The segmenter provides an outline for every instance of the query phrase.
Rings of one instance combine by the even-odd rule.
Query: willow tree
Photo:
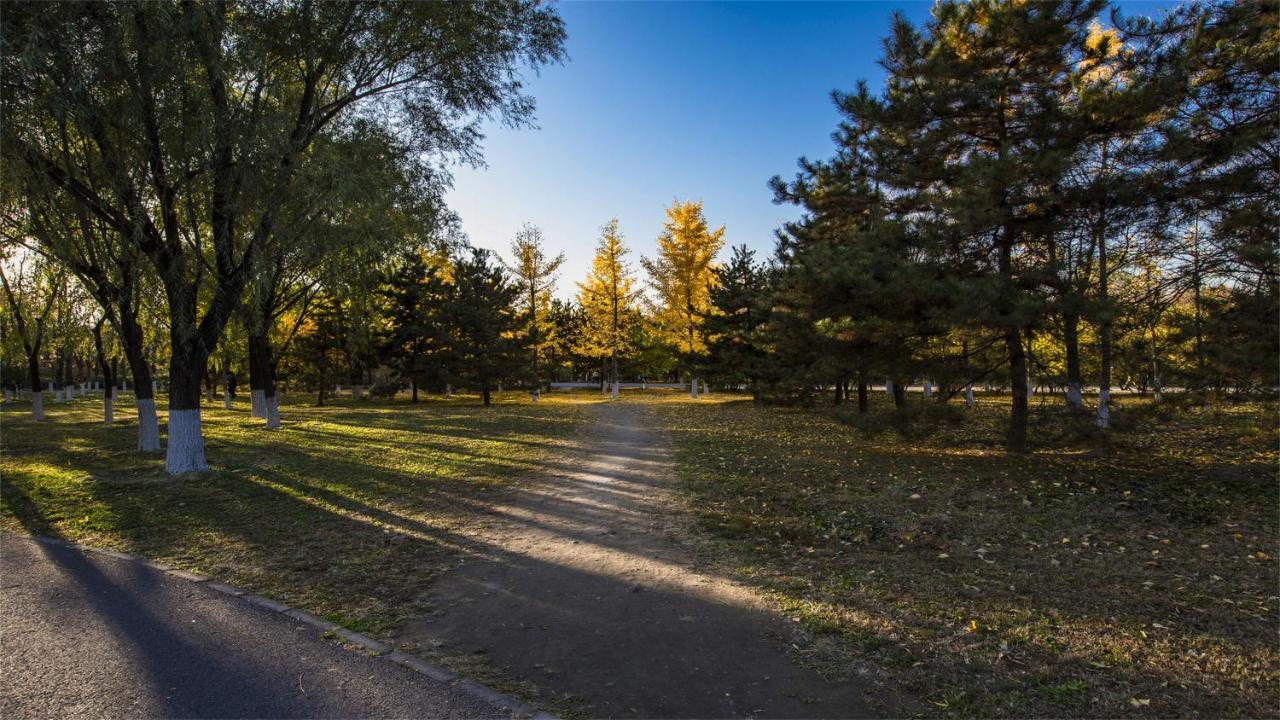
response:
[[[641,263],[648,273],[650,285],[656,296],[654,319],[667,339],[678,351],[689,368],[691,397],[698,397],[697,361],[706,351],[706,336],[703,326],[705,318],[712,310],[710,292],[715,280],[715,258],[724,243],[725,226],[710,231],[703,213],[702,202],[678,201],[666,210],[663,228],[657,240],[658,252],[654,258],[642,258]]]
[[[585,282],[579,284],[579,302],[585,315],[582,342],[611,361],[611,394],[615,400],[619,394],[618,354],[625,348],[637,314],[636,302],[641,294],[633,272],[626,260],[627,251],[615,217],[602,227],[591,269]]]
[[[46,340],[47,326],[64,282],[61,271],[36,256],[21,251],[13,252],[13,248],[5,248],[5,255],[0,258],[0,285],[3,289],[9,319],[20,340],[26,364],[30,386],[33,419],[44,420],[41,368],[42,349]]]
[[[497,116],[512,124],[526,123],[534,110],[517,70],[522,66],[536,66],[561,58],[564,30],[555,11],[530,0],[499,3],[346,3],[244,1],[236,3],[127,2],[108,4],[9,3],[2,18],[2,155],[25,164],[65,190],[97,218],[136,244],[164,286],[170,333],[169,473],[207,469],[200,423],[201,381],[205,365],[261,257],[271,255],[276,231],[316,137],[333,123],[359,115],[401,134],[416,149],[478,160],[476,116]],[[67,131],[94,144],[93,164],[60,155],[39,117],[67,118]]]
[[[551,321],[550,308],[558,271],[565,259],[564,253],[549,258],[543,247],[544,240],[541,230],[535,226],[526,224],[516,235],[511,248],[513,259],[509,267],[519,291],[517,306],[525,324],[526,342],[530,355],[531,399],[536,402],[539,398],[542,385],[539,364],[540,356],[555,344],[554,325]]]

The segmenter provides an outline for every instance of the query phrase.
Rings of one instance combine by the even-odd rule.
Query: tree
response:
[[[744,384],[758,397],[761,365],[763,359],[758,336],[764,321],[768,291],[767,276],[764,268],[755,263],[754,252],[743,245],[733,247],[730,261],[715,270],[716,279],[709,298],[714,310],[705,321],[705,328],[709,338],[708,345],[709,364],[715,369],[718,379],[731,385]]]
[[[635,305],[641,294],[626,258],[629,251],[625,248],[616,217],[602,227],[592,266],[585,283],[579,283],[579,301],[584,313],[583,345],[593,348],[601,356],[611,359],[611,393],[615,400],[619,395],[618,355],[626,347],[630,328],[636,320],[637,312]]]
[[[641,263],[649,275],[649,283],[657,297],[657,305],[653,314],[658,325],[676,348],[689,369],[692,397],[698,397],[696,363],[706,349],[706,339],[702,322],[711,310],[710,291],[714,281],[715,258],[724,242],[725,227],[710,231],[704,216],[701,202],[677,201],[665,211],[666,219],[658,240],[658,254],[654,259],[642,258]]]
[[[443,379],[450,349],[450,329],[447,325],[447,311],[452,289],[444,276],[446,269],[440,259],[425,252],[407,254],[400,266],[390,278],[382,292],[385,302],[383,312],[386,328],[382,344],[382,355],[389,359],[400,375],[410,380],[412,401],[417,403],[420,384]]]
[[[13,3],[6,8],[2,65],[3,152],[65,190],[102,222],[137,244],[164,286],[170,329],[169,473],[206,470],[200,423],[200,381],[206,362],[261,258],[273,255],[275,233],[315,139],[334,122],[359,114],[399,130],[414,149],[477,159],[475,116],[494,114],[516,125],[527,121],[533,108],[515,71],[520,62],[534,67],[561,58],[564,31],[555,11],[530,1],[497,4],[248,2],[211,4],[160,2],[53,6]],[[60,154],[43,117],[68,118],[68,132],[93,144],[99,162],[82,163]]]
[[[530,353],[531,397],[536,402],[539,398],[542,385],[539,370],[539,357],[555,344],[554,326],[550,318],[550,305],[557,278],[557,273],[565,258],[563,252],[549,259],[543,249],[543,238],[541,230],[535,226],[527,224],[517,233],[512,245],[513,262],[509,266],[520,294],[517,306],[525,322],[526,344]]]
[[[484,405],[490,405],[492,385],[517,365],[517,354],[522,350],[516,336],[523,322],[514,308],[521,293],[520,288],[509,281],[501,264],[491,261],[491,253],[476,247],[466,256],[456,259],[453,268],[453,295],[449,314],[450,322],[455,334],[455,354],[460,372],[479,386]]]
[[[26,361],[32,401],[32,413],[35,420],[44,420],[43,389],[40,372],[42,346],[46,338],[46,326],[64,283],[61,273],[36,257],[21,252],[0,257],[0,278],[13,327],[20,338]]]

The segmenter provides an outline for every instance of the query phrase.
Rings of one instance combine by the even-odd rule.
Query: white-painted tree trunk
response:
[[[43,404],[43,393],[37,390],[32,392],[32,414],[34,419],[38,421],[45,419]]]
[[[153,397],[158,391],[158,381],[154,379],[152,381],[152,391]]]
[[[48,390],[49,392],[53,392],[55,391],[55,387],[53,382],[49,382],[48,385]]]
[[[972,408],[976,404],[974,396],[972,383],[966,383],[965,400],[967,406]]]
[[[201,433],[201,415],[199,408],[184,410],[170,410],[168,420],[169,440],[166,458],[166,470],[173,475],[189,472],[206,471],[208,467],[205,457],[203,439]]]
[[[279,406],[279,395],[274,395],[266,398],[266,411],[267,429],[277,429],[280,427]]]
[[[1082,391],[1080,383],[1073,382],[1068,384],[1066,392],[1066,400],[1068,407],[1074,410],[1080,410],[1083,406],[1083,402]]]
[[[265,391],[261,389],[251,390],[251,417],[265,419],[267,415],[267,411],[265,399]]]
[[[1163,393],[1161,388],[1157,387],[1153,391],[1153,401],[1156,403],[1161,403],[1163,400]]]
[[[446,397],[452,397],[454,393],[453,392],[453,388],[451,384],[446,385],[445,393]]]
[[[158,424],[154,399],[137,399],[136,404],[139,425],[138,430],[139,435],[138,450],[142,452],[156,452],[161,450],[158,432]]]
[[[224,409],[229,410],[233,410],[233,402],[231,394],[228,389],[224,389],[223,395]]]
[[[1108,429],[1110,416],[1109,407],[1109,402],[1110,390],[1104,389],[1099,392],[1096,420],[1097,426],[1101,429]]]
[[[691,390],[690,394],[692,399],[698,399],[699,395],[698,390],[698,378],[694,377],[691,377],[691,382],[690,386]]]
[[[885,382],[885,394],[892,396],[893,392],[893,385],[892,380],[886,377]]]
[[[61,403],[63,399],[62,394],[62,390],[59,388],[54,388],[54,399],[55,403]]]
[[[114,422],[113,403],[113,397],[109,394],[104,394],[104,424],[110,424]]]
[[[126,391],[128,390],[128,381],[122,378],[121,383],[121,390]]]
[[[12,391],[7,388],[4,391],[4,399],[6,403],[13,402],[13,395]]]
[[[706,396],[710,396],[709,386],[704,379],[702,382],[702,395]]]
[[[530,391],[531,401],[537,403],[540,399],[540,390],[536,388]]]
[[[334,397],[336,398],[340,396],[342,389],[341,385],[335,385]]]
[[[356,385],[352,387],[352,400],[361,400],[363,397],[363,386]]]
[[[620,382],[614,381],[611,388],[611,398],[615,400],[619,399],[620,391]]]
[[[927,399],[932,396],[933,388],[931,382],[926,380],[923,384],[923,397]]]

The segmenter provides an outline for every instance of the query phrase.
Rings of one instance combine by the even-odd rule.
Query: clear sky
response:
[[[824,3],[562,2],[557,5],[567,27],[569,60],[531,77],[527,88],[537,99],[537,129],[513,130],[496,124],[486,126],[484,169],[454,168],[455,184],[447,199],[473,244],[507,254],[511,239],[524,222],[541,226],[550,250],[567,253],[557,295],[571,296],[588,269],[600,226],[617,216],[637,269],[639,255],[652,255],[665,208],[675,199],[702,199],[709,224],[726,226],[726,246],[746,243],[762,259],[772,252],[775,228],[798,214],[793,207],[774,205],[766,182],[772,175],[793,176],[798,156],[829,158],[838,115],[829,98],[833,89],[852,90],[860,78],[879,90],[884,75],[877,63],[895,9],[918,23],[929,16],[929,1]],[[1125,3],[1126,14],[1147,14],[1157,7],[1149,3]]]

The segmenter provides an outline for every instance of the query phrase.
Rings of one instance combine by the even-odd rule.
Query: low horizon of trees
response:
[[[0,128],[0,279],[4,280],[0,381],[9,396],[30,391],[33,415],[89,382],[133,389],[139,409],[139,451],[161,450],[153,387],[168,391],[167,469],[175,473],[205,468],[198,416],[202,402],[230,402],[244,385],[265,430],[279,427],[279,392],[314,391],[321,406],[338,387],[379,396],[474,389],[488,405],[494,390],[520,386],[536,401],[549,381],[592,381],[615,397],[622,379],[686,382],[693,398],[707,387],[748,391],[760,402],[811,404],[823,395],[867,409],[869,387],[883,385],[901,407],[913,382],[942,404],[990,385],[1013,393],[1007,443],[1016,452],[1028,446],[1028,398],[1038,389],[1060,392],[1066,406],[1108,428],[1112,388],[1273,395],[1278,381],[1280,89],[1275,5],[1250,2],[1187,5],[1158,20],[1121,18],[1104,0],[1049,0],[1037,3],[941,0],[919,28],[898,17],[884,45],[885,88],[832,93],[841,118],[831,159],[803,159],[793,180],[771,179],[776,202],[797,206],[803,215],[780,228],[771,258],[736,245],[721,263],[727,229],[709,224],[700,201],[672,200],[653,256],[632,261],[616,217],[602,225],[588,274],[557,296],[563,257],[532,223],[512,237],[510,259],[471,246],[444,200],[450,161],[479,162],[477,118],[488,114],[526,125],[534,108],[514,68],[560,61],[565,33],[554,10],[532,1],[501,5],[255,3],[124,3],[84,6],[14,3],[2,18],[3,124]],[[453,40],[425,50],[419,40],[441,33]]]

